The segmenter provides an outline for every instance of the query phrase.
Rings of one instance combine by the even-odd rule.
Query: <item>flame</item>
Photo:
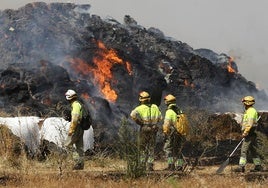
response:
[[[158,66],[160,71],[165,74],[169,74],[172,73],[173,69],[173,67],[167,62],[165,62],[161,61]]]
[[[126,62],[126,68],[130,76],[131,75],[133,74],[131,64],[128,62]]]
[[[184,84],[185,86],[189,86],[189,81],[186,79],[184,79]]]
[[[81,96],[83,99],[88,99],[86,100],[90,99],[90,97],[88,93],[82,93]]]
[[[107,49],[103,43],[99,41],[98,42],[97,44],[99,49],[96,54],[96,55],[93,59],[94,66],[89,65],[88,63],[83,60],[79,58],[67,58],[67,60],[70,64],[73,70],[82,75],[85,77],[93,76],[93,80],[95,83],[99,85],[99,89],[106,99],[112,102],[116,101],[118,96],[116,92],[112,87],[111,84],[116,82],[113,77],[112,68],[115,64],[119,64],[124,65],[129,75],[132,75],[132,70],[131,65],[129,62],[125,62],[119,57],[118,56],[115,50],[111,49]]]
[[[228,61],[227,69],[229,73],[236,73],[236,70],[232,68],[232,65],[234,61],[234,58],[232,57],[230,57]]]
[[[184,85],[189,87],[194,88],[194,84],[193,83],[189,83],[191,82],[187,79],[184,79]]]

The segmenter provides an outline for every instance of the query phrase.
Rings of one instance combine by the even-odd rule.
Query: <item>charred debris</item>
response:
[[[16,10],[7,9],[0,12],[0,60],[1,66],[0,75],[0,110],[14,116],[23,115],[52,116],[61,116],[66,103],[63,93],[70,88],[76,90],[89,106],[94,119],[94,125],[97,141],[102,142],[112,139],[121,123],[122,119],[127,119],[131,110],[138,102],[138,94],[142,89],[151,92],[153,102],[160,106],[164,113],[165,107],[162,102],[162,98],[166,93],[171,93],[177,97],[179,105],[188,112],[192,114],[196,111],[223,112],[234,112],[241,111],[240,99],[245,95],[254,95],[260,108],[264,107],[267,100],[265,92],[257,89],[255,83],[249,81],[241,75],[233,58],[225,54],[219,54],[207,49],[194,49],[186,43],[166,36],[157,28],[146,28],[140,25],[129,15],[124,16],[124,24],[112,18],[103,19],[96,15],[91,15],[90,5],[79,5],[68,3],[45,3],[38,2],[28,4]]]

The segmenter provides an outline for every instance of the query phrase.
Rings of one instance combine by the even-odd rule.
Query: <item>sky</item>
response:
[[[129,15],[136,20],[138,24],[146,28],[154,27],[159,29],[167,36],[186,43],[195,49],[204,48],[210,49],[219,54],[224,53],[233,57],[238,66],[239,73],[243,75],[246,79],[255,83],[259,89],[264,89],[268,94],[268,82],[266,82],[267,75],[268,45],[268,0],[262,0],[255,1],[251,0],[161,0],[43,0],[43,2],[51,3],[52,2],[68,2],[80,4],[90,4],[91,8],[90,12],[103,18],[112,17],[123,24],[123,19],[125,15]],[[23,6],[28,3],[37,1],[29,0],[1,0],[0,7],[1,11],[8,8],[15,9]]]

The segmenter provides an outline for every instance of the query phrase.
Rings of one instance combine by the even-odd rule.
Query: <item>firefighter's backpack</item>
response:
[[[82,107],[81,109],[82,111],[82,118],[80,122],[80,127],[84,130],[88,130],[92,125],[92,118],[90,113],[87,107],[83,102],[79,101]]]
[[[177,115],[177,120],[175,126],[175,127],[178,132],[179,133],[184,136],[187,136],[189,134],[189,130],[190,131],[188,118],[186,114],[181,111],[183,110],[177,109],[176,111],[174,110]]]

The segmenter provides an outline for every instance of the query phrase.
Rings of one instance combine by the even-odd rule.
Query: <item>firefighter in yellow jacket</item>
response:
[[[251,96],[247,96],[242,99],[242,101],[245,109],[243,117],[241,124],[242,135],[245,139],[243,143],[242,143],[240,160],[239,161],[239,167],[234,171],[239,172],[245,172],[245,166],[247,162],[248,152],[251,152],[252,157],[255,167],[252,171],[262,171],[261,160],[258,154],[260,147],[260,141],[258,137],[257,130],[256,132],[258,118],[258,114],[256,110],[253,106],[255,103],[255,98]]]
[[[139,144],[141,152],[141,162],[145,168],[146,166],[148,171],[152,171],[153,169],[154,157],[154,152],[156,140],[156,136],[158,129],[157,123],[162,120],[162,116],[160,111],[157,105],[153,104],[151,104],[150,99],[151,99],[149,93],[145,91],[144,91],[139,94],[139,97],[140,105],[135,108],[130,114],[130,116],[139,126],[140,124]]]
[[[178,110],[181,111],[176,105],[176,99],[173,95],[169,94],[164,99],[165,105],[166,103],[167,108],[164,119],[163,129],[164,137],[165,137],[164,150],[166,154],[168,166],[165,170],[169,170],[171,171],[175,170],[182,171],[183,169],[184,162],[183,157],[181,152],[182,148],[182,145],[185,141],[185,136],[181,134],[176,130],[177,114]]]
[[[73,168],[75,170],[82,170],[84,167],[84,158],[83,141],[83,137],[84,131],[79,125],[80,121],[82,117],[82,112],[81,108],[82,108],[81,104],[78,102],[77,97],[77,93],[73,90],[69,89],[65,94],[66,98],[69,102],[71,105],[71,123],[70,127],[68,131],[68,136],[66,140],[65,145],[68,149],[72,151],[74,149],[72,145],[75,145],[75,151],[73,154],[74,159],[76,163]]]

